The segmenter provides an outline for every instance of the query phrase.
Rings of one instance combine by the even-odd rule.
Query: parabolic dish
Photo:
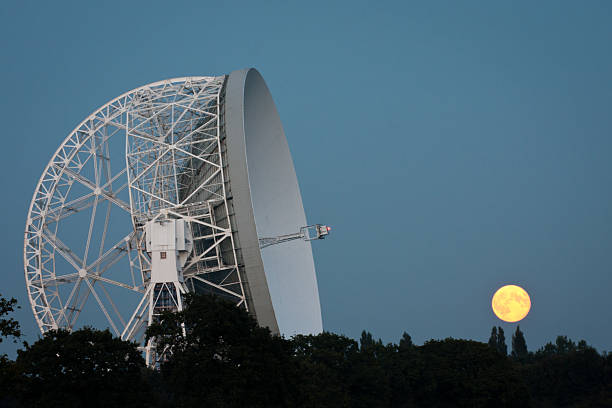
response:
[[[275,236],[298,230],[307,224],[300,192],[291,156],[281,122],[271,95],[262,77],[256,69],[234,71],[228,78],[226,93],[226,126],[230,181],[236,215],[236,225],[255,312],[260,323],[288,336],[300,333],[318,333],[322,331],[322,324],[319,297],[310,241],[297,240],[259,250],[258,237]]]
[[[284,335],[319,333],[322,329],[318,290],[310,241],[300,239],[260,249],[260,239],[296,232],[307,224],[292,159],[273,99],[260,73],[252,68],[217,77],[186,77],[156,82],[134,89],[105,104],[83,121],[62,143],[43,172],[33,196],[26,223],[24,253],[26,283],[33,313],[42,332],[58,328],[71,329],[85,325],[101,326],[100,318],[105,318],[113,331],[124,339],[141,340],[144,326],[164,310],[175,310],[180,301],[174,295],[188,291],[213,293],[222,296],[249,310],[262,326]],[[163,218],[176,225],[184,239],[176,253],[182,267],[175,293],[169,285],[152,278],[152,253],[145,244],[145,231],[158,231],[149,225]]]

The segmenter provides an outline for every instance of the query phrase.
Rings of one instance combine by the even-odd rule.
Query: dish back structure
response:
[[[127,340],[142,341],[144,329],[164,312],[182,310],[182,295],[188,291],[217,294],[254,314],[260,325],[282,335],[317,333],[322,330],[320,306],[310,240],[297,238],[278,246],[266,244],[291,231],[301,230],[306,223],[300,192],[288,146],[274,102],[261,75],[253,68],[215,77],[185,77],[156,82],[134,89],[105,104],[88,117],[64,140],[43,172],[32,199],[25,229],[24,256],[26,284],[34,316],[42,332],[59,328],[73,329],[79,325],[79,318],[90,303],[96,304],[115,334]],[[152,342],[144,346],[151,363],[158,359]],[[70,225],[71,218],[80,220]]]

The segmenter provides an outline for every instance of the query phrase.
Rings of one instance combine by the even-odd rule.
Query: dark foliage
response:
[[[147,336],[156,337],[159,350],[167,350],[167,360],[161,364],[161,374],[175,405],[181,407],[232,407],[236,406],[269,407],[290,405],[293,394],[289,390],[295,375],[294,363],[291,357],[291,344],[278,336],[271,336],[268,329],[259,327],[250,315],[228,302],[215,297],[188,295],[185,300],[187,306],[183,312],[165,314],[161,322],[150,327],[147,332]]]
[[[503,329],[504,328],[498,327],[497,346],[497,351],[503,355],[503,356],[507,356],[507,347],[505,339],[505,335]]]
[[[507,346],[505,340],[505,336],[503,328],[493,326],[492,330],[491,335],[488,341],[488,345],[504,356],[508,355],[507,354]]]
[[[15,319],[6,317],[9,313],[14,312],[16,306],[17,300],[13,298],[9,299],[4,299],[0,293],[0,343],[2,343],[4,338],[12,337],[15,343],[21,334],[19,323]]]
[[[406,334],[399,345],[384,345],[379,341],[371,341],[367,332],[362,338],[361,349],[354,340],[329,333],[316,336],[299,336],[293,339],[296,357],[300,360],[300,372],[306,376],[300,391],[300,406],[401,407],[437,407],[441,406],[466,407],[500,406],[505,407],[523,407],[528,405],[528,392],[519,372],[510,359],[505,358],[485,344],[471,341],[450,339],[439,341],[431,341],[420,347],[414,346]]]
[[[31,345],[26,344],[24,350],[19,350],[17,359],[12,367],[14,382],[13,394],[23,407],[75,407],[79,406],[98,407],[120,406],[131,407],[147,406],[150,393],[143,379],[144,361],[135,344],[114,338],[109,331],[99,331],[87,328],[71,332],[62,330],[47,332],[42,339]]]
[[[7,316],[15,310],[17,301],[13,298],[9,299],[3,298],[0,293],[0,343],[7,338],[12,338],[14,343],[21,335],[19,323],[13,318]],[[6,355],[0,355],[0,408],[9,401],[13,399],[9,396],[12,386],[15,382],[16,377],[14,363],[8,359]]]
[[[409,350],[414,348],[414,345],[412,341],[411,337],[408,333],[404,332],[399,342],[399,349],[402,350]]]
[[[385,344],[364,330],[359,342],[341,335],[325,332],[318,335],[300,335],[290,339],[283,339],[258,326],[251,315],[216,297],[190,295],[186,299],[186,308],[182,313],[164,315],[161,321],[149,328],[147,335],[156,339],[159,350],[166,350],[159,371],[146,369],[141,355],[133,344],[112,337],[109,332],[84,329],[71,333],[60,331],[48,333],[42,339],[20,351],[15,362],[3,358],[0,362],[0,407],[144,406],[153,407],[523,407],[612,407],[612,356],[598,353],[584,341],[576,343],[562,335],[533,354],[528,352],[524,335],[518,326],[512,337],[512,355],[507,357],[503,329],[494,327],[488,344],[458,339],[431,340],[418,347],[406,332],[397,344]]]
[[[520,329],[520,326],[517,325],[517,328],[515,332],[512,337],[512,350],[511,355],[514,360],[521,362],[527,361],[528,357],[528,351],[526,341],[523,333]]]
[[[549,343],[536,352],[523,367],[525,378],[537,406],[601,406],[612,407],[612,359],[608,356],[601,356],[583,340],[576,344],[565,336],[558,336],[555,343]]]
[[[296,361],[301,385],[297,388],[298,406],[311,407],[338,407],[349,406],[352,398],[349,378],[351,377],[351,363],[359,352],[359,348],[356,341],[343,336],[327,332],[324,332],[316,336],[311,335],[307,336],[299,335],[293,338],[292,344],[294,357]]]
[[[488,406],[521,407],[528,405],[528,394],[519,372],[514,368],[510,360],[490,349],[487,345],[477,342],[465,340],[448,339],[441,341],[428,341],[420,350],[422,361],[421,365],[425,367],[416,390],[423,389],[428,391],[420,396],[419,406],[466,406],[484,407]]]
[[[493,325],[490,337],[488,341],[488,345],[493,349],[497,350],[497,341],[498,343],[497,336],[498,338],[497,331],[497,327]]]

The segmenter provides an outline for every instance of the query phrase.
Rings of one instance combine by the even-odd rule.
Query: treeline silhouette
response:
[[[326,332],[313,336],[298,336],[288,339],[271,335],[268,329],[259,327],[248,313],[219,298],[200,295],[188,295],[184,312],[165,315],[161,322],[150,327],[147,335],[157,338],[158,350],[165,350],[164,361],[157,370],[148,369],[136,344],[113,337],[110,332],[85,328],[71,333],[63,330],[49,332],[33,344],[24,344],[14,361],[3,355],[0,359],[0,407],[338,407],[612,407],[612,355],[598,352],[583,341],[576,343],[562,336],[535,352],[528,352],[524,335],[518,326],[512,337],[512,350],[508,356],[503,328],[493,327],[489,343],[457,339],[431,340],[420,346],[414,344],[408,334],[404,333],[398,344],[386,344],[364,331],[359,342],[344,336]],[[0,341],[20,337],[18,322],[8,317],[16,302],[0,298]]]

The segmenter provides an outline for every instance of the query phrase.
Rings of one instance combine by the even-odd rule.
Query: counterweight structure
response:
[[[66,138],[45,169],[34,194],[26,224],[24,258],[26,282],[34,316],[42,332],[58,328],[72,329],[95,318],[101,312],[115,334],[127,340],[142,341],[144,329],[166,311],[182,310],[182,295],[189,291],[211,293],[224,297],[253,314],[260,324],[280,334],[317,333],[323,330],[310,239],[322,238],[330,231],[326,226],[307,227],[291,157],[274,103],[261,75],[252,68],[217,77],[187,77],[156,82],[125,93],[95,111]],[[143,345],[149,364],[154,364],[162,357],[153,340]]]

